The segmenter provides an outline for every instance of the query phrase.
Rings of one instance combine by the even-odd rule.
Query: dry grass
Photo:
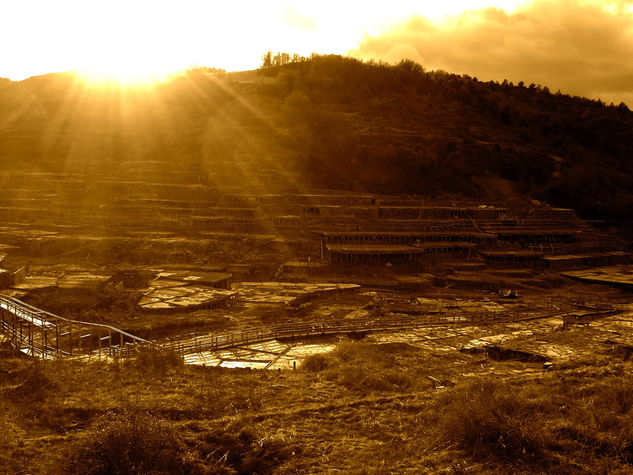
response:
[[[408,364],[406,351],[392,352],[392,345],[382,345],[356,341],[342,341],[331,353],[312,355],[305,359],[302,368],[309,372],[321,372],[324,378],[350,390],[358,392],[389,391],[404,391],[416,388],[428,387],[428,382],[421,378],[418,365],[413,366]],[[418,349],[414,354],[420,355]]]
[[[62,473],[94,475],[119,474],[172,473],[177,474],[191,473],[191,467],[186,457],[187,453],[184,445],[173,428],[166,422],[141,409],[135,408],[128,408],[121,413],[109,413],[98,421],[69,446],[67,453],[67,459]]]
[[[207,461],[206,468],[202,463],[199,468],[207,472],[216,472],[248,474],[254,473],[267,474],[284,461],[299,451],[288,444],[283,440],[270,436],[263,437],[252,428],[245,426],[238,422],[222,429],[205,431],[196,435],[194,447],[199,460]]]
[[[252,428],[235,423],[224,429],[206,430],[195,427],[195,438],[183,431],[178,431],[170,421],[160,418],[141,408],[129,407],[119,413],[111,412],[102,417],[68,446],[61,473],[98,475],[115,474],[202,474],[215,473],[264,474],[269,473],[293,453],[293,449],[283,441],[257,434]]]
[[[135,363],[90,363],[55,361],[35,364],[19,359],[12,370],[4,359],[0,374],[0,473],[55,473],[59,470],[72,473],[161,473],[205,473],[326,472],[336,470],[361,473],[419,471],[436,473],[443,470],[488,473],[584,473],[630,471],[633,455],[633,383],[630,378],[633,362],[602,359],[540,372],[516,373],[515,368],[540,368],[534,363],[500,363],[457,352],[440,356],[406,345],[379,345],[362,342],[342,342],[333,352],[308,358],[301,371],[257,371],[186,367],[169,355],[145,354]],[[447,389],[431,387],[428,374],[457,383]],[[494,366],[497,376],[487,374]]]
[[[56,384],[47,373],[45,366],[38,360],[34,360],[13,373],[14,377],[14,385],[8,387],[7,395],[13,400],[17,402],[22,401],[29,402],[40,401],[44,399],[48,392],[56,389]]]
[[[160,349],[148,348],[142,348],[139,352],[135,359],[131,361],[139,368],[155,372],[165,372],[169,370],[176,369],[183,370],[184,362],[181,356],[173,351],[161,351]]]
[[[438,437],[448,446],[456,446],[476,460],[494,461],[499,464],[530,472],[548,472],[569,473],[623,469],[633,462],[633,381],[624,374],[608,374],[614,369],[608,365],[599,377],[583,378],[576,371],[571,373],[576,384],[567,384],[552,380],[523,382],[513,384],[482,378],[448,391],[439,398],[436,408],[442,412],[435,419]]]
[[[7,405],[3,400],[0,404],[0,467],[6,467],[16,463],[21,456],[21,449],[23,445],[23,440],[25,436],[25,431],[18,425],[14,419],[14,415],[11,410],[11,406]]]
[[[543,458],[547,444],[543,431],[544,427],[542,417],[546,403],[541,400],[531,398],[514,390],[510,385],[485,378],[447,391],[438,401],[438,407],[443,409],[437,421],[437,428],[440,438],[447,444],[455,444],[477,456],[488,457],[492,456],[508,461],[517,460],[530,461]]]

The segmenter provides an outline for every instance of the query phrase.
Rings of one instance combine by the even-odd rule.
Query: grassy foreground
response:
[[[0,358],[0,473],[58,473],[95,474],[118,473],[310,473],[337,470],[355,473],[453,472],[458,473],[630,473],[633,460],[633,398],[632,363],[614,355],[601,355],[594,360],[543,371],[541,363],[492,362],[484,356],[445,352],[440,355],[409,345],[342,341],[331,354],[311,356],[298,371],[281,372],[185,367],[173,355],[145,354],[136,361],[104,364],[69,361],[35,362],[5,355]]]

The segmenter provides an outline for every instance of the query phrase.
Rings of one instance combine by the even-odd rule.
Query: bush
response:
[[[184,447],[177,435],[166,421],[159,419],[143,410],[130,408],[119,414],[109,413],[92,428],[85,433],[71,446],[64,472],[74,474],[102,474],[191,473],[186,460]]]
[[[344,362],[365,361],[375,361],[379,358],[379,354],[377,351],[377,345],[363,342],[343,341],[337,345],[337,346],[333,353],[338,359]]]
[[[198,448],[201,458],[207,460],[213,464],[214,474],[223,470],[230,470],[242,474],[265,474],[269,473],[284,460],[290,457],[292,453],[298,451],[287,445],[285,441],[269,437],[259,438],[252,428],[235,426],[201,435]]]
[[[159,372],[164,372],[173,369],[180,369],[184,367],[184,362],[181,356],[173,351],[163,351],[159,349],[151,348],[142,348],[139,352],[135,360],[135,364],[144,369]]]
[[[591,399],[592,404],[597,410],[606,408],[614,412],[618,415],[623,415],[629,413],[633,407],[633,384],[627,378],[614,378],[609,382],[611,383],[607,389],[601,388]]]
[[[20,447],[23,446],[24,432],[10,417],[9,410],[4,401],[0,401],[0,472],[5,473],[4,470],[10,473],[8,469],[17,470],[17,458],[19,457]]]
[[[324,377],[348,389],[356,391],[388,391],[409,389],[413,384],[413,379],[406,369],[397,363],[391,353],[392,348],[388,345],[379,345],[370,343],[350,341],[343,341],[330,353],[326,353],[311,355],[305,359],[302,368],[308,371],[317,372],[324,372]]]
[[[337,363],[335,361],[329,354],[320,353],[316,354],[310,355],[303,360],[302,368],[308,371],[315,372],[323,371],[330,368]]]
[[[20,375],[23,379],[11,392],[13,400],[43,401],[47,396],[49,391],[55,389],[57,385],[49,378],[45,371],[45,364],[38,359],[34,359],[32,363],[25,369],[20,371]]]
[[[491,456],[508,461],[527,460],[544,456],[547,443],[543,438],[544,428],[541,418],[544,409],[539,402],[530,400],[507,384],[486,379],[476,381],[464,387],[455,388],[445,394],[441,399],[440,404],[444,409],[444,413],[437,424],[440,438],[449,444],[456,444],[461,448],[477,455],[486,457]]]
[[[399,370],[388,369],[375,367],[357,367],[343,366],[328,372],[327,378],[348,389],[356,391],[395,391],[407,389],[412,385],[411,378]]]

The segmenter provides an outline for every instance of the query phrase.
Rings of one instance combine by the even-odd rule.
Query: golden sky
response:
[[[3,2],[0,17],[0,76],[18,80],[34,75],[75,69],[126,80],[148,79],[193,65],[206,65],[232,70],[254,69],[261,63],[261,54],[268,49],[308,55],[312,52],[345,54],[394,62],[404,58],[414,59],[427,68],[467,74],[483,79],[535,82],[567,92],[633,105],[633,0],[558,0],[472,0],[362,2],[349,0],[330,1],[234,0],[221,2],[213,0],[18,0]]]

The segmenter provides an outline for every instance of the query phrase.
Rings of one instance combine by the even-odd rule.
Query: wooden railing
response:
[[[172,351],[183,356],[189,354],[221,350],[276,340],[288,341],[345,334],[362,335],[371,332],[413,329],[426,326],[449,325],[483,325],[495,323],[523,321],[555,316],[565,318],[572,309],[563,310],[552,301],[547,302],[548,311],[527,309],[520,309],[504,313],[484,311],[459,314],[436,314],[388,316],[335,320],[319,322],[306,322],[248,328],[220,334],[213,334],[164,342],[160,344],[148,341],[108,325],[66,319],[32,306],[15,298],[0,295],[0,331],[14,348],[27,354],[45,358],[79,356],[91,356],[126,357],[133,356],[140,348],[152,348],[162,351]],[[583,301],[573,302],[573,307],[588,309],[606,316],[613,307],[602,302]]]
[[[406,315],[395,317],[362,318],[314,323],[299,323],[249,328],[220,334],[208,335],[171,341],[162,344],[161,348],[168,351],[173,351],[181,355],[211,351],[217,351],[247,345],[276,340],[283,341],[301,340],[311,338],[345,334],[358,335],[380,331],[413,329],[427,326],[450,325],[482,325],[503,322],[513,322],[555,316],[562,316],[563,312],[551,312],[547,313],[523,310],[504,314],[492,312],[479,312],[468,315]]]
[[[47,358],[62,356],[70,356],[93,355],[115,357],[122,357],[131,356],[139,346],[152,346],[152,343],[109,325],[73,320],[58,316],[30,305],[16,298],[0,295],[0,331],[12,347],[29,355]]]

